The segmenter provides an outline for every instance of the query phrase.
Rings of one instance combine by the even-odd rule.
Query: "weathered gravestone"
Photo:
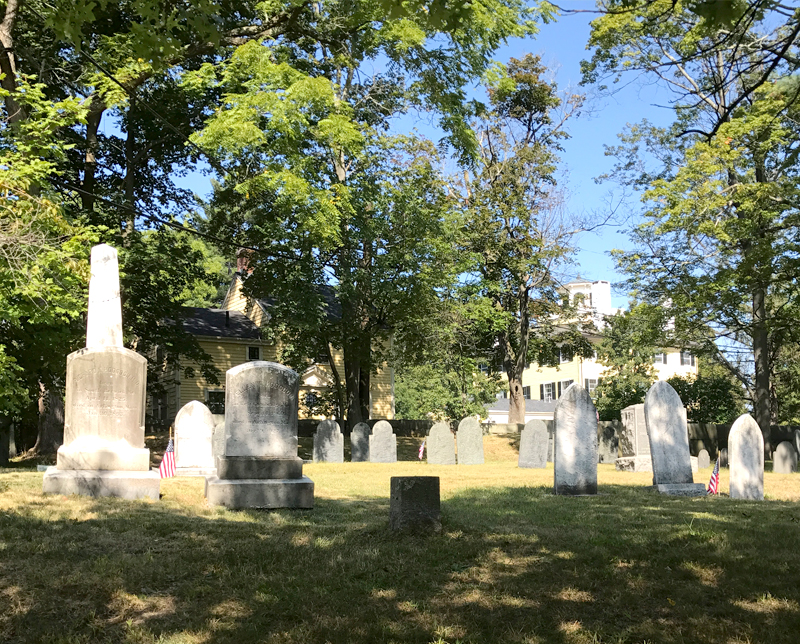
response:
[[[800,455],[800,430],[795,430],[793,434],[793,441],[796,453]],[[12,445],[13,443],[13,433],[12,435]]]
[[[787,474],[795,472],[797,468],[797,454],[792,444],[787,441],[782,441],[776,448],[773,454],[773,472],[778,473]]]
[[[86,347],[67,356],[64,443],[57,451],[57,466],[48,468],[43,478],[43,492],[63,495],[114,496],[130,499],[147,497],[159,500],[160,478],[157,471],[150,471],[149,460],[150,454],[144,445],[145,402],[147,363],[145,358],[123,346],[117,250],[107,245],[92,247]]]
[[[597,412],[588,392],[576,383],[572,383],[557,402],[554,415],[555,435],[554,478],[554,493],[562,495],[592,495],[597,493]]]
[[[728,438],[728,456],[730,472],[730,497],[734,498],[754,500],[763,500],[764,447],[763,436],[757,422],[748,414],[744,414],[737,419],[731,428]]]
[[[614,463],[618,457],[619,449],[618,424],[620,425],[619,421],[598,422],[598,463]]]
[[[187,403],[176,415],[174,426],[175,434],[175,453],[176,475],[181,476],[208,476],[216,473],[213,451],[214,418],[207,406],[197,400]]]
[[[333,420],[323,420],[318,424],[313,437],[313,462],[319,462],[344,463],[344,437],[337,422]]]
[[[440,507],[440,490],[439,477],[420,476],[416,477],[391,477],[390,484],[390,530],[418,534],[437,533],[441,531]]]
[[[624,408],[621,412],[621,429],[619,437],[619,451],[621,455],[615,462],[615,468],[620,471],[643,472],[651,472],[653,467],[650,452],[650,442],[648,437],[644,413],[644,404],[637,404]]]
[[[396,438],[391,425],[388,421],[382,420],[375,423],[372,429],[372,433],[369,437],[369,454],[370,462],[375,463],[393,463],[397,462],[397,455]]]
[[[350,436],[351,448],[351,462],[369,462],[370,458],[369,442],[370,428],[368,424],[362,422],[357,424],[352,428]]]
[[[720,448],[719,455],[720,467],[728,467],[728,448]]]
[[[299,377],[293,370],[278,364],[264,361],[253,361],[233,367],[226,374],[224,442],[223,453],[217,459],[217,475],[206,477],[205,494],[210,504],[236,508],[313,508],[314,483],[302,473],[303,460],[297,457],[298,442],[297,420]]]
[[[520,440],[518,467],[523,468],[546,468],[549,444],[549,433],[544,422],[540,420],[531,420],[526,423],[524,428],[521,433]]]
[[[462,465],[484,464],[483,431],[478,420],[472,417],[468,417],[461,420],[458,427],[456,435],[457,443],[457,464]]]
[[[216,467],[218,457],[224,454],[225,444],[225,422],[223,420],[216,423],[213,430],[212,445],[212,460]]]
[[[703,449],[699,452],[697,459],[698,461],[698,469],[704,469],[710,467],[710,456],[707,450]]]
[[[650,387],[645,399],[644,412],[651,453],[654,485],[660,493],[684,496],[701,496],[707,493],[705,485],[701,483],[695,484],[693,478],[686,417],[686,411],[678,394],[666,381],[658,381]]]
[[[440,422],[433,425],[428,435],[426,447],[427,451],[427,461],[429,464],[442,465],[453,465],[456,463],[455,450],[455,438],[448,422]]]

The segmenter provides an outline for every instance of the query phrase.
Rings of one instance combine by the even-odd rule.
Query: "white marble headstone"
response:
[[[764,446],[763,435],[756,421],[748,414],[744,414],[735,421],[730,431],[728,439],[728,458],[730,474],[730,497],[740,499],[763,500]]]
[[[693,480],[686,415],[686,411],[678,394],[666,381],[657,381],[650,388],[646,396],[644,406],[645,420],[650,446],[652,460],[654,485],[673,484],[692,484]]]
[[[183,406],[176,416],[174,425],[176,470],[178,475],[203,475],[212,473],[216,466],[214,462],[213,451],[213,436],[215,420],[211,412],[206,405],[199,401],[194,400]]]
[[[555,433],[554,478],[554,490],[556,494],[572,495],[597,494],[597,465],[598,457],[597,434],[597,412],[588,392],[576,383],[572,383],[557,402],[554,415]]]

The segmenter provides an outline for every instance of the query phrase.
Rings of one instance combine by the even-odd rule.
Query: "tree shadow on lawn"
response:
[[[0,640],[11,642],[201,642],[205,643],[298,642],[544,642],[571,644],[586,642],[795,642],[800,628],[800,590],[792,561],[800,546],[798,505],[778,502],[750,503],[717,498],[695,499],[667,498],[640,488],[604,485],[598,497],[555,497],[544,487],[470,489],[443,500],[443,533],[426,538],[395,535],[387,529],[388,499],[370,497],[344,501],[319,499],[314,511],[240,511],[106,499],[69,499],[31,494],[12,512],[0,513],[0,589],[5,607],[0,613]],[[75,504],[69,514],[58,503]]]

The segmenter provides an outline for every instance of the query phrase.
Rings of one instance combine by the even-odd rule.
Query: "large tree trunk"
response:
[[[101,101],[94,96],[87,115],[86,130],[86,149],[84,155],[84,172],[81,197],[82,210],[90,212],[94,209],[95,198],[97,157],[98,149],[98,132],[104,109]]]
[[[361,366],[359,358],[356,351],[352,350],[348,351],[348,347],[345,347],[344,354],[345,385],[347,416],[346,422],[348,430],[352,430],[355,425],[366,420],[362,413],[360,398]]]
[[[3,76],[0,82],[0,86],[9,93],[4,100],[8,116],[8,123],[12,125],[27,118],[27,111],[15,99],[17,71],[13,38],[14,28],[21,0],[7,0],[5,12],[3,19],[0,23],[0,44],[2,48],[0,52],[0,72]]]
[[[59,446],[63,444],[64,422],[64,402],[61,396],[45,388],[44,385],[40,385],[39,410],[37,441],[31,451],[35,454],[52,454],[56,452]]]
[[[770,406],[770,375],[768,333],[766,322],[766,299],[764,287],[757,287],[753,294],[753,349],[755,365],[754,408],[755,418],[763,434],[765,455],[771,457],[770,432],[771,419]]]
[[[521,378],[508,373],[509,379],[509,406],[508,423],[513,424],[524,424],[526,407],[523,392]]]

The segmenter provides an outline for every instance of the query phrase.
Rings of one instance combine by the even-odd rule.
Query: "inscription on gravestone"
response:
[[[298,444],[297,434],[298,376],[294,371],[278,364],[254,360],[228,370],[226,377],[225,456],[250,456],[284,458],[296,457]]]
[[[576,383],[572,383],[557,402],[554,416],[555,432],[554,494],[573,495],[592,495],[597,493],[597,412],[588,392]]]

